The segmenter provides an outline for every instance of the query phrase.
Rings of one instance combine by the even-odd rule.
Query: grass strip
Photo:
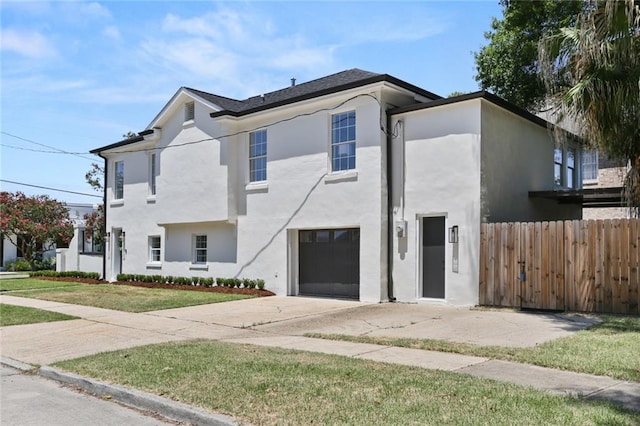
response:
[[[143,312],[229,301],[248,298],[254,296],[223,293],[162,289],[106,284],[77,284],[73,286],[50,288],[44,288],[35,290],[11,292],[11,295],[102,308],[130,312]]]
[[[66,287],[77,286],[81,283],[61,281],[42,280],[27,278],[23,278],[19,279],[4,279],[0,280],[0,292],[27,290],[36,289]]]
[[[308,337],[392,346],[453,353],[532,364],[546,367],[613,377],[619,379],[640,382],[640,364],[637,357],[640,352],[640,317],[610,316],[602,316],[602,322],[587,329],[570,336],[546,342],[535,347],[527,348],[492,346],[484,346],[433,339],[419,339],[310,333],[304,334]]]
[[[60,313],[33,308],[6,304],[0,304],[0,326],[7,326],[27,324],[57,321],[75,319],[79,319],[76,317]]]
[[[152,345],[106,353],[55,363],[57,367],[102,380],[140,389],[213,411],[228,414],[241,421],[257,425],[345,424],[354,425],[393,424],[481,424],[485,425],[502,424],[537,425],[595,424],[640,425],[640,413],[634,413],[606,404],[552,395],[533,389],[454,373],[381,363],[331,355],[199,340]]]

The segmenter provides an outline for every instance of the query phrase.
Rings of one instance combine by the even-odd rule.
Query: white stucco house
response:
[[[104,267],[106,279],[115,280],[118,273],[183,276],[263,278],[268,289],[282,295],[311,295],[354,298],[364,301],[437,301],[459,305],[477,304],[480,222],[580,218],[581,207],[529,195],[554,190],[554,143],[546,122],[485,91],[446,99],[386,74],[353,69],[243,100],[236,100],[188,88],[180,88],[140,135],[92,151],[105,159],[105,200],[108,237]],[[564,147],[578,153],[580,147]]]
[[[60,272],[69,271],[95,272],[103,275],[103,266],[104,262],[103,245],[98,243],[91,233],[85,229],[85,215],[89,214],[96,210],[97,206],[91,204],[71,203],[65,203],[69,211],[69,216],[74,225],[74,235],[67,247],[58,247],[55,249],[56,263],[56,271]]]

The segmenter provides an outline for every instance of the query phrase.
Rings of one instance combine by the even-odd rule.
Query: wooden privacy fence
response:
[[[621,219],[617,220],[596,220],[520,223],[489,223],[481,225],[479,301],[481,305],[608,313],[639,314],[640,260],[640,219]]]

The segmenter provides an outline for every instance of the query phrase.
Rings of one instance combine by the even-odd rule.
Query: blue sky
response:
[[[94,2],[76,1],[31,2],[4,0],[0,3],[1,23],[0,45],[1,63],[0,179],[97,195],[86,183],[84,177],[92,162],[89,150],[121,140],[126,131],[141,132],[182,85],[229,97],[241,99],[289,86],[291,76],[300,83],[351,68],[389,74],[445,97],[453,91],[478,91],[472,54],[486,43],[482,33],[489,30],[491,18],[502,16],[500,7],[496,1],[349,2],[335,1],[313,2],[113,1]],[[1,190],[50,195],[62,202],[100,203],[100,199],[0,182]]]

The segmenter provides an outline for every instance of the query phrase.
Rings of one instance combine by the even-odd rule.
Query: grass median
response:
[[[59,313],[28,307],[18,306],[6,304],[0,304],[0,326],[4,326],[19,325],[37,323],[59,321],[64,320],[77,319],[77,317]]]
[[[640,423],[640,413],[632,413],[607,404],[551,395],[534,389],[454,373],[388,364],[337,356],[209,341],[192,341],[147,346],[95,355],[74,360],[59,362],[54,366],[86,376],[143,390],[213,411],[230,415],[240,421],[258,425],[341,424],[360,425],[383,424],[511,424],[534,425],[599,424],[634,425]]]
[[[612,316],[602,316],[602,322],[568,337],[550,341],[531,348],[484,346],[433,339],[419,339],[310,333],[305,336],[334,340],[338,340],[454,353],[499,359],[598,375],[608,376],[619,379],[640,382],[640,365],[638,361],[640,350],[640,317]]]
[[[102,284],[87,284],[73,283],[73,285],[51,285],[47,287],[46,283],[59,283],[45,280],[27,280],[31,281],[41,281],[43,284],[31,283],[25,283],[28,287],[3,293],[8,295],[103,308],[129,312],[143,312],[229,301],[248,298],[254,296],[225,293],[149,288],[122,285]],[[24,281],[22,280],[6,280],[10,281]]]

